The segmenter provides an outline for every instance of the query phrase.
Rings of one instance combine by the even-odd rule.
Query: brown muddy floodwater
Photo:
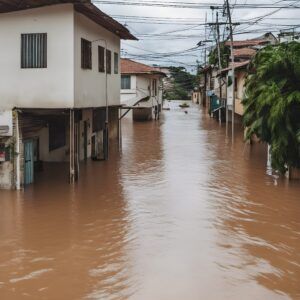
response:
[[[225,129],[193,106],[187,115],[174,104],[171,111],[166,111],[160,122],[139,123],[123,122],[123,155],[113,152],[109,162],[92,162],[82,165],[81,179],[75,187],[66,184],[65,166],[49,166],[48,171],[39,175],[36,184],[21,192],[0,191],[0,300],[39,299],[70,300],[81,299],[186,300],[211,299],[300,299],[300,182],[290,182],[267,174],[265,148],[260,145],[252,148],[243,144],[241,131],[237,135],[234,147],[225,141]]]

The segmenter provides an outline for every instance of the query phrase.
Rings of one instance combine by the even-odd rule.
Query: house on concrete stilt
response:
[[[39,171],[47,172],[48,167],[55,163],[59,165],[59,172],[64,169],[73,183],[79,177],[79,162],[90,159],[107,159],[109,141],[119,141],[120,87],[121,82],[120,69],[120,39],[136,39],[126,28],[100,10],[88,0],[43,0],[39,1],[27,0],[0,0],[0,75],[1,79],[0,84],[0,188],[19,189],[26,185],[33,183]]]
[[[163,79],[167,75],[158,68],[149,66],[132,60],[123,58],[121,61],[121,103],[124,105],[123,110],[124,111],[123,115],[126,115],[129,110],[132,110],[132,116],[134,121],[145,121],[154,119],[159,119],[160,112],[162,111],[163,97]]]

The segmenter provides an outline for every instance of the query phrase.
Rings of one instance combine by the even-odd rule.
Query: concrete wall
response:
[[[114,55],[115,51],[120,56],[120,38],[92,21],[83,15],[75,12],[72,3],[56,5],[10,13],[0,14],[0,66],[0,79],[0,99],[4,99],[0,104],[0,109],[11,109],[15,107],[24,108],[70,108],[74,107],[81,108],[106,106],[106,74],[98,72],[98,45],[105,47],[107,41],[107,47],[112,53],[112,74],[108,74],[108,101],[110,105],[120,105],[120,62],[118,74],[114,74]],[[21,37],[22,33],[47,33],[47,68],[37,69],[21,69]],[[92,70],[81,70],[81,37],[92,42]]]
[[[109,125],[108,123],[109,129],[109,139],[114,142],[117,142],[119,137],[119,112],[118,108],[113,108],[112,106],[109,110]]]
[[[91,141],[93,133],[93,110],[91,109],[84,109],[82,112],[82,119],[80,122],[80,136],[79,138],[80,148],[79,152],[80,156],[80,160],[84,160],[84,122],[86,121],[88,125],[87,128],[87,158],[89,158],[91,157],[92,149]]]
[[[131,75],[130,78],[131,85],[131,89],[122,89],[121,92],[121,104],[124,104],[130,106],[134,105],[138,100],[136,100],[137,98],[137,94],[136,96],[137,90],[137,76],[135,75]]]
[[[131,90],[121,90],[121,103],[130,106],[134,105],[138,101],[146,97],[150,97],[149,101],[140,103],[140,106],[147,107],[152,107],[158,103],[162,104],[162,98],[163,93],[161,88],[162,86],[162,77],[157,75],[131,75]],[[157,81],[157,96],[154,96],[154,92],[152,87],[152,83],[155,78]]]
[[[242,116],[244,112],[244,108],[241,102],[243,100],[245,89],[245,84],[246,72],[244,71],[237,71],[236,80],[237,78],[237,89],[236,96],[235,111],[237,114]]]
[[[152,120],[152,108],[150,107],[146,107],[148,108],[138,108],[133,110],[133,120],[136,121],[147,121]]]
[[[83,15],[75,12],[74,16],[75,24],[75,33],[74,44],[75,54],[74,58],[75,74],[75,108],[92,107],[100,107],[106,105],[106,74],[98,72],[98,46],[107,47],[112,53],[112,74],[107,74],[108,84],[108,99],[109,105],[120,105],[120,61],[119,64],[119,73],[114,75],[114,52],[118,53],[120,60],[120,38],[95,23]],[[92,42],[92,70],[85,70],[81,68],[81,37]]]
[[[197,104],[198,103],[200,102],[201,97],[200,92],[193,92],[192,95],[192,102]]]
[[[49,128],[45,127],[37,133],[36,137],[40,138],[39,139],[39,143],[40,159],[41,161],[50,162],[60,162],[69,161],[69,127],[66,128],[66,145],[63,147],[50,151],[49,150]]]
[[[0,162],[0,189],[8,189],[12,188],[13,182],[14,169],[13,158],[10,159],[12,160],[5,162]],[[9,138],[0,138],[0,143],[1,143],[5,144],[5,146],[9,147],[13,145],[13,138],[11,138],[7,137]]]
[[[10,13],[0,14],[0,38],[1,42],[0,47],[0,79],[0,107],[10,109],[14,107],[29,108],[33,107],[42,108],[51,108],[72,107],[74,96],[73,64],[74,60],[73,49],[74,25],[73,27],[74,10],[72,4],[64,4]],[[20,53],[21,49],[21,33],[47,33],[48,55],[47,69],[21,69]]]

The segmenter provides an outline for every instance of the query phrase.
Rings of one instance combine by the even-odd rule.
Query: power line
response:
[[[211,5],[220,8],[224,7],[221,3],[217,2],[205,3],[181,2],[176,2],[172,1],[168,2],[148,1],[142,0],[136,1],[130,0],[132,1],[113,0],[115,1],[109,0],[95,0],[94,3],[106,5],[117,5],[140,6],[162,7],[181,8],[204,9],[210,9]],[[270,5],[270,3],[250,3],[246,4],[237,4],[234,9],[255,9],[270,8],[291,9],[299,9],[300,7],[295,5]]]

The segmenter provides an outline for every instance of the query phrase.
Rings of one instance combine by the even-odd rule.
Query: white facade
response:
[[[72,4],[61,4],[0,14],[0,37],[1,41],[0,48],[0,110],[10,110],[15,107],[20,108],[76,108],[99,107],[106,105],[106,74],[98,72],[98,53],[97,48],[99,44],[112,51],[112,74],[107,75],[108,105],[120,105],[120,69],[118,74],[114,74],[114,53],[120,53],[120,37],[110,32],[81,14],[75,11]],[[32,33],[47,33],[47,68],[35,69],[21,69],[21,34],[30,34]],[[81,70],[81,37],[92,42],[92,70]]]
[[[92,3],[77,4],[60,4],[54,5],[49,1],[49,5],[30,9],[22,2],[8,7],[15,11],[9,12],[0,12],[0,144],[0,188],[17,189],[33,183],[38,176],[38,172],[43,172],[51,162],[68,162],[69,180],[73,183],[79,176],[79,161],[90,159],[108,159],[109,140],[116,143],[119,139],[120,71],[120,38],[135,39],[126,28],[100,11]],[[107,63],[106,59],[108,49],[111,54],[111,72],[107,73]]]
[[[162,76],[156,75],[143,75],[125,75],[130,77],[130,89],[121,89],[121,104],[128,106],[132,106],[142,99],[146,97],[150,97],[148,101],[144,101],[137,105],[138,106],[149,107],[153,107],[159,104],[162,104]],[[154,80],[156,80],[156,92],[155,87]]]
[[[98,71],[98,46],[101,46],[110,50],[112,54],[112,69],[111,74],[107,74],[107,87],[108,105],[120,105],[120,62],[118,62],[118,74],[114,74],[114,53],[117,53],[120,60],[120,38],[93,22],[83,15],[75,11],[75,36],[74,40],[75,58],[74,64],[75,68],[75,107],[79,108],[86,107],[97,107],[106,105],[106,74]],[[92,70],[83,70],[81,67],[81,38],[93,41],[92,46]]]

